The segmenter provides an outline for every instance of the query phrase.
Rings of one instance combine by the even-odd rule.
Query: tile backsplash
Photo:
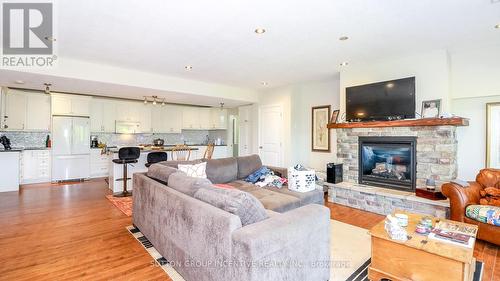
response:
[[[4,131],[0,131],[0,136],[4,135],[11,140],[11,146],[15,148],[42,148],[46,146],[46,137],[51,134],[48,132],[20,132]],[[1,149],[2,148],[0,144]]]
[[[98,133],[91,133],[91,135],[97,135],[99,142],[105,143],[109,146],[119,146],[145,144],[151,144],[153,140],[159,138],[164,139],[165,144],[179,144],[185,141],[189,144],[201,144],[205,142],[207,135],[211,141],[217,138],[221,138],[226,145],[226,130],[217,130],[213,131],[203,130],[182,130],[182,133],[178,134],[132,134]],[[51,134],[47,132],[22,132],[0,131],[0,136],[5,135],[11,140],[11,147],[45,147],[46,136]]]

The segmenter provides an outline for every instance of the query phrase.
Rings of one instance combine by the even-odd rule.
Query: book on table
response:
[[[477,228],[476,228],[463,224],[456,223],[448,221],[439,221],[429,235],[429,238],[432,239],[461,246],[472,248],[477,232]]]

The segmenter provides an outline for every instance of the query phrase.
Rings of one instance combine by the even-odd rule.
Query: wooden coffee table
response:
[[[409,215],[409,223],[407,228],[407,234],[412,237],[405,242],[392,240],[384,229],[384,220],[376,225],[370,230],[372,246],[371,263],[368,276],[371,281],[385,279],[389,279],[393,281],[402,280],[462,280],[467,281],[472,280],[475,268],[475,259],[473,256],[474,245],[470,248],[430,239],[426,236],[415,233],[415,227],[423,216],[402,211],[397,211],[397,213],[403,213]],[[434,218],[434,223],[440,219]],[[468,224],[466,225],[472,227],[478,227]]]

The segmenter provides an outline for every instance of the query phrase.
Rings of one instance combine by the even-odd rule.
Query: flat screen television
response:
[[[394,120],[415,118],[415,77],[406,78],[369,84],[351,87],[346,88],[346,118],[347,122],[385,120]]]

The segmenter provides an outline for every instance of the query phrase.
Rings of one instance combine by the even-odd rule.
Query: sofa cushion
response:
[[[191,160],[167,161],[158,162],[157,164],[159,164],[175,168],[177,169],[178,168],[178,164],[182,164],[189,165],[198,164],[204,162],[202,159],[197,159],[195,160]]]
[[[190,196],[194,196],[194,195],[200,188],[210,186],[212,184],[209,180],[205,178],[201,178],[189,177],[185,173],[181,172],[176,172],[171,174],[168,180],[168,186],[180,192]]]
[[[228,212],[238,216],[240,218],[242,226],[243,226],[258,222],[268,218],[267,212],[262,204],[259,200],[249,193],[234,189],[225,189],[215,188],[210,186],[199,189],[194,196],[197,199],[207,203]]]
[[[172,167],[167,166],[159,164],[154,164],[149,167],[147,172],[147,176],[157,180],[165,184],[169,183],[168,182],[168,178],[169,178],[171,174],[172,174],[179,171],[178,170]]]
[[[245,178],[252,173],[262,167],[262,163],[260,158],[259,155],[251,155],[247,156],[237,157],[238,173],[237,178],[239,179],[243,179]]]
[[[257,198],[263,205],[265,209],[273,210],[273,211],[282,213],[296,208],[301,206],[301,203],[299,199],[293,196],[283,194],[259,187],[250,183],[241,180],[237,180],[228,184],[242,191],[248,192]]]
[[[214,183],[227,183],[236,180],[238,175],[238,163],[235,157],[229,157],[231,158],[214,159],[208,160],[206,170],[207,178]]]
[[[500,207],[491,206],[485,205],[469,205],[466,209],[466,216],[471,219],[484,223],[491,224],[491,225],[500,226]]]
[[[297,192],[290,190],[287,186],[283,186],[282,188],[267,186],[264,188],[272,191],[292,196],[298,198],[300,201],[301,205],[314,204],[318,204],[322,205],[324,202],[324,192],[321,190],[316,189],[308,192]]]

